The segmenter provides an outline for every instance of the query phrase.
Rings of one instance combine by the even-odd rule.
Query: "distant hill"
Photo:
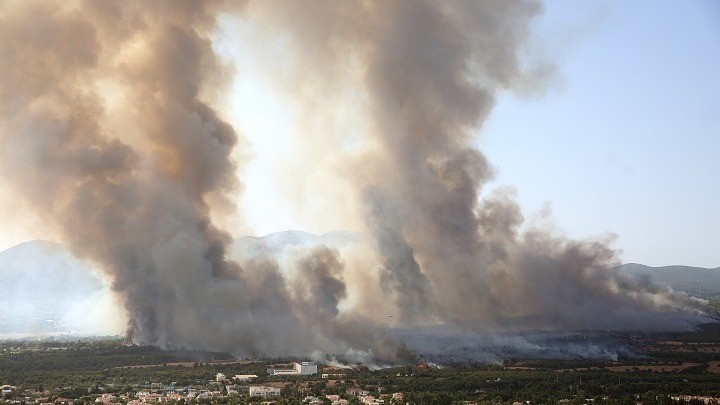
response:
[[[50,333],[74,331],[86,328],[89,322],[94,321],[94,310],[102,307],[102,303],[107,300],[107,287],[97,273],[93,272],[89,265],[77,259],[58,245],[49,241],[33,240],[13,247],[0,252],[0,276],[3,282],[3,288],[0,294],[0,334],[17,333]]]
[[[263,256],[267,256],[280,259],[290,250],[294,248],[311,248],[323,245],[330,247],[339,248],[360,242],[361,236],[355,233],[350,232],[338,231],[326,233],[322,235],[317,235],[302,231],[296,230],[278,232],[269,234],[261,237],[249,236],[236,238],[229,250],[230,256],[234,259],[241,261],[251,258],[257,258]]]
[[[122,311],[111,298],[109,285],[91,265],[76,258],[61,246],[50,241],[34,240],[0,251],[0,276],[3,286],[0,296],[0,339],[30,334],[91,333],[113,334],[122,332],[124,321],[121,315]],[[229,250],[229,257],[238,260],[268,256],[280,259],[295,248],[308,248],[325,245],[339,248],[360,240],[356,234],[345,232],[333,232],[322,235],[316,235],[301,231],[289,231],[270,234],[262,237],[241,237],[234,240]],[[113,322],[122,326],[113,326]]]
[[[3,282],[3,289],[0,293],[0,339],[14,333],[52,333],[72,331],[89,331],[93,328],[110,320],[119,319],[117,304],[110,300],[110,288],[88,264],[77,259],[57,244],[45,241],[29,241],[0,252],[0,276]],[[229,248],[229,257],[240,261],[265,256],[281,260],[294,260],[293,254],[299,249],[311,248],[322,245],[341,248],[362,242],[362,235],[349,232],[333,232],[317,235],[301,231],[287,231],[274,233],[260,237],[251,236],[236,238]],[[711,269],[683,266],[651,267],[629,262],[619,267],[620,272],[636,277],[648,276],[656,282],[697,297],[713,299],[720,304],[720,268]],[[105,324],[103,333],[113,333]]]
[[[628,263],[619,267],[620,271],[626,274],[637,277],[642,276],[648,276],[657,283],[668,285],[675,290],[682,291],[694,296],[706,299],[720,297],[720,268],[705,268],[676,265],[672,266],[652,267],[635,263]]]
[[[333,232],[322,235],[316,235],[302,231],[288,231],[274,233],[261,237],[243,237],[235,239],[230,251],[230,255],[237,260],[266,256],[282,259],[284,255],[296,248],[310,248],[323,245],[339,248],[361,242],[362,237],[358,234],[347,232]],[[714,298],[720,298],[720,268],[703,268],[678,265],[674,266],[652,267],[635,263],[629,263],[618,267],[621,272],[634,277],[648,276],[657,283],[666,285],[677,291],[682,291],[694,296],[707,299]]]

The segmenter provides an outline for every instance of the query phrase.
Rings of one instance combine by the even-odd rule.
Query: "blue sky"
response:
[[[557,225],[570,236],[582,238],[611,233],[618,235],[614,246],[623,249],[623,260],[653,265],[680,264],[717,267],[720,263],[720,1],[554,1],[546,3],[544,14],[537,19],[530,54],[538,53],[554,62],[557,74],[542,94],[519,96],[508,93],[500,94],[495,112],[481,130],[479,145],[499,171],[494,185],[507,184],[517,188],[519,201],[529,216],[549,202]]]

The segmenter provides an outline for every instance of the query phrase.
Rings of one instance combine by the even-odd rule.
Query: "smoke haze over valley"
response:
[[[419,351],[438,352],[445,344],[482,347],[473,357],[493,362],[506,347],[558,356],[614,357],[623,350],[604,340],[562,345],[568,335],[580,331],[685,331],[712,319],[706,301],[646,277],[628,275],[610,236],[578,240],[567,237],[547,219],[527,221],[511,187],[488,187],[496,171],[477,143],[476,132],[486,124],[501,92],[525,94],[544,87],[553,69],[551,62],[528,63],[523,57],[542,5],[534,1],[463,1],[315,2],[311,10],[301,3],[274,1],[47,2],[8,1],[0,5],[0,160],[3,193],[18,211],[12,221],[27,218],[56,243],[30,242],[1,253],[0,272],[15,283],[3,302],[2,332],[52,332],[123,333],[130,342],[174,349],[228,351],[237,356],[305,356],[328,354],[385,363],[412,362]],[[278,180],[287,197],[280,201],[311,221],[353,231],[316,235],[295,231],[250,238],[242,200],[246,168],[254,151],[226,107],[235,79],[249,63],[271,79],[285,106],[296,113],[284,166],[295,175]],[[242,43],[242,62],[232,60],[232,42]]]
[[[25,338],[81,339],[90,336],[124,334],[124,311],[117,305],[110,285],[85,263],[75,258],[55,243],[44,241],[31,241],[0,252],[0,274],[4,279],[12,281],[12,287],[0,299],[3,311],[0,315],[0,339]],[[571,332],[542,332],[543,324],[529,319],[513,320],[508,318],[502,325],[488,326],[484,332],[476,333],[451,327],[407,328],[397,325],[392,326],[392,333],[418,355],[437,362],[473,360],[494,363],[510,357],[615,359],[619,356],[636,356],[623,341],[612,335],[591,333],[587,331]],[[318,236],[303,231],[286,231],[259,237],[242,237],[234,239],[230,249],[230,257],[237,260],[271,257],[289,266],[300,252],[322,246],[330,246],[341,250],[362,242],[361,235],[348,232],[336,232]],[[691,295],[711,299],[720,297],[720,269],[707,269],[675,266],[656,268],[628,263],[620,268],[622,272],[633,277],[651,277],[653,281]],[[362,354],[349,360],[371,362],[372,358]]]

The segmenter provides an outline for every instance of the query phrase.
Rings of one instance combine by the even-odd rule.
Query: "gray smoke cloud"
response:
[[[326,88],[343,87],[347,66],[356,66],[354,83],[366,96],[366,139],[374,145],[362,158],[348,161],[352,174],[346,177],[355,191],[379,266],[380,288],[398,310],[398,318],[409,325],[448,323],[476,328],[510,318],[531,317],[547,328],[661,329],[690,327],[701,319],[699,301],[651,284],[628,279],[605,269],[616,261],[614,252],[603,244],[566,240],[542,231],[519,232],[523,217],[511,196],[501,193],[479,200],[483,185],[492,175],[485,157],[472,146],[472,133],[490,113],[496,92],[527,80],[517,55],[539,6],[531,1],[458,1],[447,3],[415,1],[311,3],[250,2],[239,5],[220,2],[175,1],[131,2],[74,1],[55,3],[32,1],[5,1],[0,8],[0,159],[6,184],[77,256],[95,263],[110,275],[129,315],[128,336],[132,341],[172,347],[229,350],[237,354],[270,355],[372,351],[373,355],[392,362],[413,357],[399,339],[388,333],[388,324],[354,308],[341,309],[362,276],[348,269],[339,251],[327,247],[305,252],[298,260],[293,278],[271,256],[244,260],[242,266],[226,257],[231,237],[216,222],[240,188],[235,176],[243,164],[230,157],[240,137],[212,106],[213,98],[224,91],[231,70],[220,62],[212,47],[218,16],[226,12],[289,38],[301,62],[286,69]],[[362,300],[386,300],[366,293]]]
[[[527,38],[531,19],[542,10],[535,1],[457,1],[441,3],[417,1],[361,2],[319,2],[313,12],[304,12],[301,6],[269,1],[252,3],[248,13],[274,28],[260,33],[261,37],[284,35],[291,51],[282,69],[298,72],[285,91],[300,87],[295,96],[299,102],[313,106],[312,115],[333,114],[336,100],[326,95],[349,88],[364,96],[353,99],[364,114],[359,126],[369,145],[359,157],[349,154],[346,178],[353,184],[364,224],[379,260],[377,271],[383,293],[392,298],[402,326],[453,324],[473,329],[500,328],[566,329],[635,330],[687,329],[702,320],[702,302],[660,286],[630,279],[610,269],[620,263],[616,253],[606,242],[568,240],[551,229],[523,229],[524,219],[511,191],[482,189],[494,173],[485,157],[473,144],[474,136],[492,110],[498,90],[525,91],[531,82],[543,79],[533,68],[523,66],[520,55]],[[337,129],[321,133],[308,129],[305,136],[313,145],[325,136],[329,146],[338,135]],[[322,72],[317,78],[307,72]]]
[[[231,237],[213,223],[211,201],[229,199],[238,189],[235,173],[239,168],[230,156],[239,136],[205,100],[202,92],[213,93],[213,81],[226,74],[212,50],[211,34],[220,3],[163,1],[150,4],[87,1],[49,4],[41,1],[3,3],[0,15],[0,50],[4,55],[0,64],[2,108],[2,166],[10,186],[56,232],[75,255],[94,262],[113,277],[113,289],[121,295],[129,316],[128,335],[133,342],[180,348],[202,348],[257,355],[308,354],[317,348],[313,331],[317,323],[332,322],[337,315],[337,300],[343,297],[340,260],[324,249],[302,263],[307,281],[290,286],[271,257],[250,262],[243,268],[225,256]],[[380,352],[391,359],[393,355],[385,341]],[[362,347],[372,350],[377,339],[368,339]],[[333,344],[350,346],[337,338],[328,337]]]

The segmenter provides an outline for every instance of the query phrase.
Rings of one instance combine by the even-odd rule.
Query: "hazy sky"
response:
[[[545,13],[538,22],[536,40],[557,63],[558,79],[543,96],[528,100],[504,94],[485,128],[480,143],[498,170],[498,182],[517,187],[520,202],[526,211],[539,210],[545,202],[550,202],[557,224],[574,238],[611,232],[618,236],[615,246],[624,250],[623,260],[653,265],[682,264],[715,267],[720,263],[720,1],[631,1],[595,2],[553,1],[547,3]]]
[[[583,238],[616,234],[615,248],[623,250],[622,260],[655,265],[683,264],[711,267],[720,266],[720,102],[720,2],[700,1],[553,1],[545,4],[545,12],[537,19],[527,55],[530,64],[545,61],[554,64],[554,74],[549,77],[543,90],[520,95],[504,92],[488,122],[478,132],[478,145],[497,168],[497,177],[491,186],[511,185],[517,189],[519,200],[528,218],[549,205],[558,227],[572,237]],[[244,177],[247,187],[244,199],[247,219],[257,234],[299,228],[321,233],[330,229],[299,218],[274,186],[273,167],[294,151],[278,139],[293,131],[293,113],[254,77],[252,65],[244,65],[245,77],[236,81],[232,116],[244,116],[235,122],[252,142],[256,157]],[[240,61],[246,60],[234,45],[228,45]]]
[[[528,62],[549,61],[556,69],[543,90],[521,95],[502,93],[491,117],[478,132],[478,144],[498,171],[492,186],[509,185],[517,189],[519,200],[528,218],[549,203],[557,226],[570,236],[580,238],[617,234],[614,246],[624,251],[623,260],[653,265],[683,264],[710,267],[720,266],[720,28],[720,2],[712,0],[678,1],[548,1],[543,14],[537,19],[528,53]],[[224,114],[246,135],[254,156],[241,179],[247,184],[242,201],[245,218],[254,234],[300,228],[315,232],[329,231],[328,225],[319,226],[298,217],[274,184],[277,163],[292,152],[282,138],[293,131],[293,111],[257,77],[262,75],[243,54],[242,44],[224,41],[216,49],[241,65]],[[13,218],[0,233],[0,249],[27,239],[43,237],[34,232],[32,218]],[[4,217],[12,216],[12,207],[0,189]],[[232,25],[227,32],[243,28]]]

